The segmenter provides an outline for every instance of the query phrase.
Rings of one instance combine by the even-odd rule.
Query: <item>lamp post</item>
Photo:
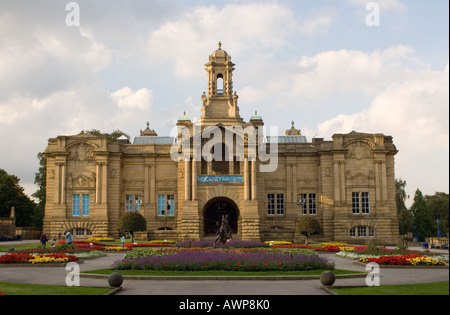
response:
[[[299,198],[299,199],[297,202],[294,198],[293,204],[298,206],[302,206],[306,204],[306,198]]]

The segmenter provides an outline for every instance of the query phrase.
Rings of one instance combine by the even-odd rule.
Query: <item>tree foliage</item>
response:
[[[441,192],[437,192],[433,195],[426,195],[425,199],[428,206],[433,223],[435,223],[438,218],[440,222],[439,225],[439,229],[441,233],[446,234],[449,232],[449,194]],[[434,224],[435,229],[433,231],[437,236],[437,224]]]
[[[131,234],[132,236],[132,242],[134,239],[134,232],[139,231],[146,231],[147,227],[147,223],[145,219],[140,213],[136,212],[126,212],[120,219],[117,226],[117,230],[121,232],[127,232]]]
[[[314,218],[310,216],[303,216],[299,221],[297,227],[297,232],[305,236],[306,236],[306,244],[308,244],[309,238],[311,236],[317,235],[322,233],[322,229],[319,222]]]
[[[426,201],[421,191],[418,188],[415,193],[413,206],[412,204],[411,211],[414,217],[414,222],[415,230],[419,235],[419,241],[424,241],[424,239],[433,235],[433,222],[431,216],[430,210]]]
[[[95,129],[90,129],[92,130],[83,130],[77,135],[82,135],[101,136],[106,136],[108,140],[108,142],[116,142],[119,137],[124,136],[130,139],[130,136],[124,132],[120,130],[115,130],[111,133],[103,133],[99,130]]]
[[[24,192],[24,188],[19,185],[20,180],[17,176],[8,174],[4,169],[0,169],[0,217],[10,217],[11,213],[11,207],[15,207],[16,226],[35,226],[36,203],[27,196]]]
[[[406,207],[405,202],[409,197],[406,192],[406,181],[402,180],[403,179],[399,179],[395,181],[396,193],[396,202],[399,221],[399,230],[401,235],[405,234],[413,230],[414,220],[413,216],[410,210]]]

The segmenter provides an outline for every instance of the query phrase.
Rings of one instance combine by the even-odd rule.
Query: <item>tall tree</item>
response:
[[[38,153],[37,156],[40,165],[39,170],[35,175],[35,179],[34,183],[38,186],[38,190],[31,196],[38,200],[36,215],[34,219],[35,221],[35,226],[42,227],[43,223],[43,219],[45,210],[46,196],[46,162],[47,164],[46,158],[43,153]]]
[[[449,231],[449,194],[441,192],[437,192],[433,195],[426,195],[425,199],[430,210],[431,217],[435,227],[434,231],[437,236],[437,226],[436,222],[439,218],[439,230],[441,234],[447,234]]]
[[[34,218],[36,210],[36,204],[24,192],[24,188],[19,185],[20,180],[17,176],[8,174],[4,169],[0,169],[0,217],[10,217],[11,211],[11,207],[15,207],[16,226],[34,226]]]
[[[410,210],[406,208],[405,202],[409,197],[406,192],[405,187],[406,189],[406,181],[402,180],[403,179],[399,179],[395,181],[396,191],[396,202],[398,214],[399,222],[399,226],[400,234],[402,235],[413,230],[414,219],[412,214]]]
[[[419,235],[419,241],[424,241],[424,239],[433,235],[433,223],[431,218],[431,214],[427,203],[421,191],[418,188],[415,193],[413,206],[412,204],[411,211],[414,217],[414,222],[415,230]]]

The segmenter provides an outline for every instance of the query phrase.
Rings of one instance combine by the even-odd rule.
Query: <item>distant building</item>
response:
[[[247,123],[239,116],[238,95],[234,92],[232,76],[234,68],[231,58],[219,45],[219,49],[213,52],[205,66],[208,74],[207,91],[203,93],[200,119],[195,123],[185,114],[178,119],[178,137],[161,137],[148,125],[132,143],[126,138],[113,143],[100,136],[60,136],[50,139],[45,154],[47,158],[47,190],[44,229],[50,235],[71,230],[76,238],[90,237],[118,236],[117,221],[127,211],[139,211],[147,220],[147,232],[143,234],[150,239],[167,239],[180,240],[199,239],[216,234],[222,215],[228,215],[235,239],[301,241],[302,237],[295,232],[296,225],[303,216],[314,216],[320,223],[324,231],[319,240],[345,241],[351,243],[398,243],[399,237],[395,192],[394,157],[398,153],[391,136],[353,132],[346,134],[335,134],[330,141],[314,138],[310,143],[294,125],[282,136],[274,135],[257,137],[258,127],[264,126],[263,118],[256,113]]]

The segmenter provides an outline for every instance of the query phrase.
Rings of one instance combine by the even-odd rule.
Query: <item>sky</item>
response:
[[[44,151],[49,139],[61,135],[74,135],[83,130],[97,129],[106,132],[122,130],[133,138],[149,124],[161,136],[170,136],[178,118],[184,111],[195,121],[200,116],[201,96],[207,88],[207,77],[204,65],[220,41],[236,65],[233,78],[234,90],[238,93],[241,117],[247,122],[256,110],[262,117],[266,126],[278,126],[281,133],[290,128],[292,120],[309,141],[315,137],[331,140],[334,134],[355,131],[391,135],[397,148],[395,177],[406,181],[410,205],[416,188],[429,195],[449,190],[449,2],[444,0],[321,0],[235,1],[213,0],[80,0],[71,2],[60,0],[0,0],[0,168],[18,177],[28,196],[35,192],[34,178],[39,166],[37,154]]]

